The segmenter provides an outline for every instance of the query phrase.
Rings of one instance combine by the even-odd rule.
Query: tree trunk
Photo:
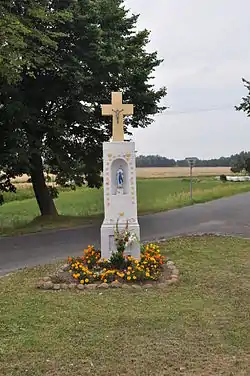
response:
[[[31,161],[32,165],[31,170],[31,177],[33,188],[38,205],[42,216],[54,216],[58,215],[58,213],[53,200],[50,194],[45,180],[41,155],[33,153]]]

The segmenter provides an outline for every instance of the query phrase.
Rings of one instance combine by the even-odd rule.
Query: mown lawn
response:
[[[92,218],[100,218],[103,214],[103,190],[84,188],[73,191],[65,190],[61,192],[59,198],[55,200],[57,208],[61,217],[55,219],[53,218],[42,222],[38,220],[32,222],[39,214],[37,203],[33,197],[32,189],[19,189],[16,195],[10,194],[5,195],[6,202],[0,209],[0,234],[6,234],[38,231],[45,228],[68,227],[85,223]],[[138,206],[139,214],[151,213],[186,206],[192,204],[189,195],[189,183],[188,179],[145,179],[138,181]],[[250,183],[223,183],[210,178],[204,178],[194,180],[194,203],[207,201],[244,192],[250,191]]]
[[[213,376],[249,376],[250,365],[250,241],[230,238],[200,237],[173,239],[163,246],[163,252],[174,260],[181,272],[181,278],[178,285],[170,287],[166,290],[116,291],[111,290],[88,292],[71,291],[49,292],[37,290],[33,286],[40,276],[48,275],[56,266],[39,267],[35,269],[23,271],[0,279],[0,309],[1,313],[0,338],[0,376],[67,376],[71,375],[120,376],[132,375]]]

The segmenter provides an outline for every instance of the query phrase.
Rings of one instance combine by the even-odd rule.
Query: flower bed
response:
[[[106,283],[111,283],[115,281],[120,282],[138,282],[157,281],[163,271],[163,266],[166,261],[165,257],[161,255],[159,247],[154,244],[150,244],[142,246],[141,255],[141,259],[137,260],[130,256],[122,256],[121,258],[119,251],[111,256],[110,260],[101,259],[101,253],[92,246],[90,246],[84,251],[84,255],[81,257],[68,259],[69,271],[77,282],[84,285],[97,282],[98,281]]]
[[[83,256],[77,257],[68,257],[68,263],[53,276],[45,278],[38,283],[38,287],[48,290],[51,289],[57,290],[77,287],[80,290],[86,288],[93,289],[99,287],[105,288],[112,287],[123,287],[131,286],[135,288],[142,286],[152,287],[157,281],[159,285],[165,285],[174,283],[178,281],[179,272],[171,261],[168,261],[161,253],[158,245],[152,243],[141,246],[141,253],[139,261],[131,256],[125,256],[127,247],[137,240],[135,234],[129,232],[127,225],[123,231],[119,231],[117,223],[114,233],[117,251],[113,253],[109,259],[102,259],[100,251],[91,246],[84,250]]]

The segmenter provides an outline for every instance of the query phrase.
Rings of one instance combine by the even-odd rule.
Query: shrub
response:
[[[226,175],[222,174],[221,176],[220,174],[220,181],[225,182],[227,181],[227,179]]]

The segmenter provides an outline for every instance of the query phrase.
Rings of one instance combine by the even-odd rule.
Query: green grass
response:
[[[157,289],[137,291],[114,290],[89,292],[70,291],[50,292],[35,290],[34,285],[40,276],[44,276],[53,271],[55,266],[40,267],[20,272],[0,279],[0,306],[1,314],[0,337],[0,364],[1,376],[59,376],[80,375],[111,376],[115,375],[196,376],[249,376],[250,365],[250,241],[238,239],[209,237],[198,238],[194,237],[172,240],[163,246],[164,252],[174,261],[181,271],[181,279],[178,285],[170,287],[166,290]]]
[[[103,216],[103,190],[83,188],[75,191],[67,190],[63,190],[60,194],[59,198],[55,200],[58,211],[61,217],[43,220],[34,220],[39,214],[38,206],[33,196],[33,191],[29,188],[24,190],[18,190],[17,196],[10,194],[5,194],[6,203],[0,209],[0,234],[4,235],[7,234],[31,232],[46,229],[62,227],[67,227],[84,224],[91,219],[100,218]],[[162,211],[189,205],[191,204],[189,194],[189,183],[188,179],[144,179],[138,181],[138,206],[139,214],[143,214]],[[250,183],[222,183],[210,178],[196,179],[194,182],[194,203],[203,202],[243,192],[250,191]]]

